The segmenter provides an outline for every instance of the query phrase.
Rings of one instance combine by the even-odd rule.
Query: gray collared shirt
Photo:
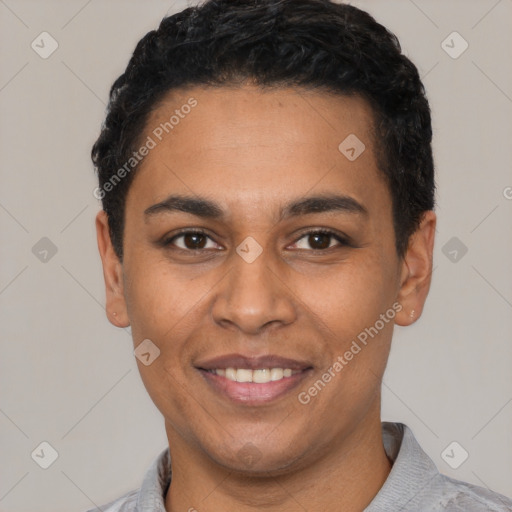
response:
[[[406,425],[399,423],[382,422],[384,448],[388,456],[393,462],[392,469],[385,483],[369,505],[361,512],[435,512],[439,511],[460,512],[501,512],[512,511],[512,500],[504,496],[484,488],[450,478],[440,473],[433,462],[421,448],[410,429]],[[168,447],[156,459],[146,474],[140,489],[132,492],[102,507],[102,512],[165,512],[165,496],[171,480],[171,466]],[[98,509],[93,509],[87,512],[93,512]]]

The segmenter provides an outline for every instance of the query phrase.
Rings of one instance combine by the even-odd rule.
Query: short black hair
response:
[[[298,87],[342,95],[358,95],[368,101],[374,114],[375,146],[379,168],[387,180],[392,200],[396,251],[401,258],[405,254],[410,236],[415,232],[425,211],[433,209],[435,200],[434,166],[431,145],[432,133],[430,109],[416,66],[402,54],[398,38],[367,13],[353,6],[325,0],[207,0],[200,4],[163,19],[158,29],[150,31],[138,43],[125,71],[112,85],[106,117],[99,137],[92,148],[92,159],[99,176],[99,198],[108,217],[109,231],[116,254],[122,261],[124,219],[126,196],[135,171],[115,176],[136,150],[150,113],[170,90],[192,86],[235,86],[250,82],[262,87]]]

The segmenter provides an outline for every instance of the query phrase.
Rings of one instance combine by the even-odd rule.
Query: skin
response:
[[[105,212],[99,211],[96,221],[99,249],[103,264],[108,318],[117,327],[131,326],[135,346],[149,338],[160,350],[160,355],[148,367],[137,361],[145,387],[164,418],[173,466],[172,484],[165,500],[167,512],[237,510],[294,511],[298,510],[359,511],[369,504],[382,486],[391,468],[382,444],[380,416],[381,382],[389,353],[394,323],[406,327],[420,316],[430,285],[436,216],[432,211],[426,212],[403,260],[396,254],[390,193],[376,162],[371,131],[373,116],[365,100],[291,89],[264,91],[250,84],[237,88],[193,88],[169,93],[148,120],[143,140],[192,96],[199,104],[144,158],[131,185],[126,202],[123,263],[112,249]],[[267,404],[251,406],[232,402],[213,389],[194,366],[198,361],[233,353],[251,355],[274,354],[311,363],[312,369],[298,388]],[[297,401],[298,393],[310,388],[350,345],[359,333],[376,322],[396,302],[403,308],[306,406]],[[280,219],[279,212],[290,201],[333,192],[351,197],[367,209],[367,215],[344,211],[327,211]],[[206,219],[182,212],[165,212],[145,218],[144,211],[172,194],[199,196],[215,201],[226,214],[221,219]],[[357,160],[349,161],[337,147],[352,132],[367,146]],[[184,228],[200,228],[208,232],[194,252],[194,240],[180,238],[166,247],[158,243]],[[235,249],[250,235],[264,251],[249,265]],[[312,238],[303,233],[315,228],[333,229],[351,238],[352,246],[341,245],[334,237]],[[249,449],[258,455],[250,461],[242,455]]]

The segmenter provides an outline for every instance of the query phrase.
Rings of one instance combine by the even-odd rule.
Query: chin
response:
[[[224,467],[226,470],[253,477],[267,477],[285,474],[296,469],[301,465],[299,461],[305,456],[297,453],[297,445],[294,446],[293,453],[291,447],[282,444],[275,446],[270,444],[257,446],[253,443],[248,441],[243,444],[238,442],[235,446],[229,445],[225,445],[219,450],[220,445],[216,445],[214,451],[206,451],[211,459],[220,466]]]

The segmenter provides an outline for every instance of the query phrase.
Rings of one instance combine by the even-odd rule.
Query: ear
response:
[[[430,209],[424,213],[417,231],[411,235],[406,253],[401,264],[401,276],[400,287],[397,299],[403,309],[396,314],[395,321],[397,325],[406,326],[410,325],[420,317],[430,288],[433,259],[433,251],[436,223],[436,214]]]
[[[108,320],[115,326],[123,328],[130,325],[124,294],[123,271],[122,264],[114,250],[111,240],[108,224],[108,218],[105,210],[100,210],[96,217],[96,227],[98,247],[102,262],[104,279],[106,292],[106,311]]]

